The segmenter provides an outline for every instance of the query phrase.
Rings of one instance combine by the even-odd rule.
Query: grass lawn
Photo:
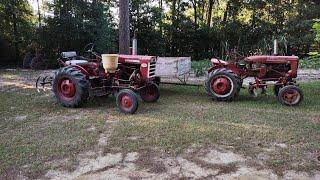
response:
[[[279,104],[273,94],[271,87],[267,95],[263,95],[256,98],[252,97],[244,90],[234,102],[216,102],[206,96],[202,87],[161,86],[161,97],[158,103],[150,104],[140,102],[139,108],[136,115],[125,115],[118,112],[114,97],[91,99],[83,108],[75,109],[62,108],[55,100],[50,93],[38,93],[33,89],[26,89],[12,85],[0,87],[0,177],[14,177],[19,171],[32,178],[38,177],[54,166],[52,162],[62,159],[69,159],[68,164],[64,166],[71,169],[75,167],[77,163],[75,156],[82,152],[94,149],[97,145],[100,133],[111,132],[105,151],[164,151],[171,155],[178,155],[191,146],[202,148],[210,146],[232,146],[236,152],[255,159],[262,155],[266,156],[264,164],[279,174],[288,169],[307,171],[319,169],[320,151],[320,82],[300,84],[305,96],[304,102],[299,107],[286,107]],[[19,72],[0,72],[1,81],[12,80]]]

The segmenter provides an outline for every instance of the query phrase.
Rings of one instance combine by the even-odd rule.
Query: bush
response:
[[[212,65],[210,61],[211,60],[202,60],[198,61],[192,61],[192,66],[191,64],[192,70],[195,74],[197,77],[205,75],[207,71]]]
[[[299,60],[299,66],[300,68],[309,69],[320,69],[320,53],[316,52],[310,52],[308,57],[304,58]]]

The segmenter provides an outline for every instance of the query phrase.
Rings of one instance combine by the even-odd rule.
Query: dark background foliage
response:
[[[320,1],[316,0],[248,0],[242,1],[230,0],[130,0],[130,25],[131,37],[136,33],[138,40],[139,54],[146,54],[158,56],[191,56],[193,60],[199,60],[209,58],[214,56],[223,57],[226,50],[236,49],[241,53],[246,55],[253,54],[270,54],[272,50],[272,42],[276,37],[279,41],[281,54],[290,55],[294,54],[304,58],[309,51],[319,51],[319,42],[315,41],[316,31],[311,29],[320,15]],[[93,41],[97,46],[98,51],[106,53],[118,53],[117,9],[118,1],[112,0],[56,0],[52,1],[42,0],[43,4],[40,9],[40,17],[32,8],[30,2],[37,2],[37,0],[1,0],[0,5],[0,65],[4,66],[15,65],[21,66],[24,58],[28,52],[35,55],[41,54],[46,63],[46,67],[55,67],[56,59],[61,51],[67,51],[72,50],[81,52],[85,44]]]

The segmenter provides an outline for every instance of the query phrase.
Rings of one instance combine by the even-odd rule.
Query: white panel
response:
[[[165,77],[177,77],[185,75],[191,72],[191,58],[189,57],[160,57],[157,59],[156,70],[156,76]]]

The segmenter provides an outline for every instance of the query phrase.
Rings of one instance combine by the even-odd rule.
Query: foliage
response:
[[[49,17],[45,20],[47,25],[40,30],[40,39],[41,43],[48,52],[46,53],[53,55],[58,52],[72,50],[80,52],[83,51],[83,47],[88,43],[93,42],[96,44],[100,51],[109,52],[116,52],[116,39],[114,25],[112,22],[112,17],[106,13],[110,10],[99,0],[90,2],[84,1],[68,1],[58,0],[53,4],[48,4],[49,9],[54,13],[54,17]]]
[[[4,49],[5,52],[1,52],[0,58],[1,57],[0,65],[18,63],[19,58],[23,52],[26,48],[30,40],[34,35],[32,28],[34,22],[34,18],[32,14],[32,10],[27,0],[1,0],[0,3],[0,49]]]
[[[315,24],[314,22],[313,29],[316,33],[316,39],[315,40],[319,42],[320,42],[320,22],[316,22]]]
[[[309,56],[299,60],[299,66],[300,68],[311,69],[320,69],[320,53],[316,52],[311,52],[310,51]]]
[[[275,37],[279,40],[280,54],[287,55],[297,55],[302,58],[306,56],[308,52],[319,49],[319,43],[314,43],[314,39],[319,40],[319,22],[313,23],[315,19],[320,19],[320,1],[313,0],[309,1],[299,0],[294,1],[254,0],[247,1],[227,0],[131,0],[130,5],[130,23],[131,38],[136,33],[138,40],[138,53],[159,56],[190,56],[194,59],[207,59],[213,57],[219,57],[224,58],[225,51],[235,49],[242,54],[246,55],[255,54],[271,54]],[[37,27],[37,19],[31,12],[30,6],[26,0],[4,0],[0,2],[1,28],[5,30],[1,33],[1,38],[10,42],[10,48],[19,47],[19,54],[27,50],[27,46],[32,41],[42,47],[46,58],[53,62],[59,52],[69,50],[81,51],[85,43],[95,42],[100,52],[114,53],[118,52],[117,22],[118,18],[116,11],[119,2],[115,0],[72,0],[68,1],[60,0],[51,1],[44,0],[45,4],[42,9],[42,27]],[[19,14],[17,22],[17,31],[16,36],[12,29],[12,13],[7,10],[12,6]]]
[[[316,33],[315,42],[318,50],[320,51],[320,19],[317,19],[315,23],[314,23],[312,27],[314,32]]]
[[[132,36],[136,33],[136,36],[138,40],[139,51],[138,53],[153,55],[164,55],[165,51],[164,46],[165,48],[164,38],[159,30],[156,29],[158,24],[160,24],[162,12],[160,8],[151,6],[148,0],[132,0],[131,3],[130,16],[131,26],[130,28]]]
[[[194,72],[197,77],[205,75],[205,74],[207,71],[212,65],[210,61],[211,60],[201,60],[199,61],[192,61],[191,68],[192,66],[192,71]]]

